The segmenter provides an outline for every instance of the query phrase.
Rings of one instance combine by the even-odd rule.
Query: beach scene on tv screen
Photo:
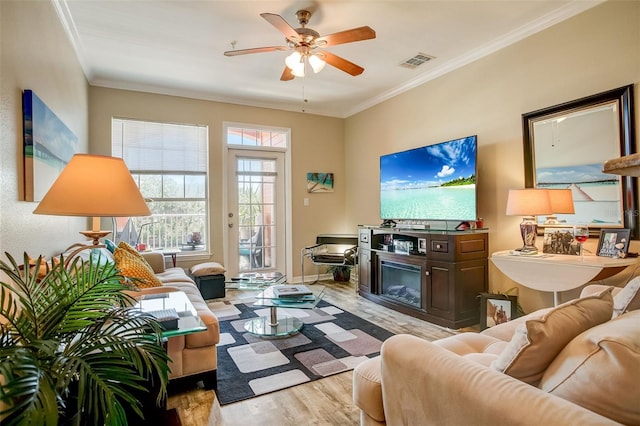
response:
[[[381,219],[476,220],[476,140],[473,136],[429,146],[387,155],[380,157],[381,199]]]

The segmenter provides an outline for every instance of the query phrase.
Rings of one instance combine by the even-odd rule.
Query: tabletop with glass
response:
[[[275,285],[283,284],[286,280],[286,275],[279,272],[271,272],[259,273],[251,272],[249,273],[242,273],[235,277],[232,277],[225,280],[225,286],[227,289],[248,290],[261,290],[269,287]]]
[[[265,337],[285,337],[297,333],[303,327],[303,322],[297,317],[284,313],[278,313],[277,308],[304,309],[314,309],[323,298],[325,291],[325,286],[317,285],[311,285],[305,286],[310,290],[312,294],[298,297],[279,297],[273,290],[283,284],[277,284],[267,288],[256,296],[256,301],[253,306],[261,306],[269,308],[269,316],[261,316],[248,320],[244,326],[245,330],[252,334]]]
[[[207,329],[206,325],[198,315],[195,308],[184,291],[174,291],[172,292],[154,293],[144,294],[138,298],[134,308],[146,313],[168,312],[177,314],[177,328],[164,329],[162,334],[164,338],[189,334],[203,331]]]

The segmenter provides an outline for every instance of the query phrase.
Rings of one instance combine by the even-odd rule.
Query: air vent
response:
[[[414,56],[402,62],[400,65],[407,68],[414,69],[435,58],[434,57],[423,53],[419,53]]]

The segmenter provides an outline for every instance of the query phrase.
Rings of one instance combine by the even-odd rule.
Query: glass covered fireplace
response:
[[[381,267],[380,275],[381,281],[381,295],[401,303],[417,308],[421,308],[421,302],[422,298],[421,289],[421,275],[419,266],[383,260],[380,265]]]

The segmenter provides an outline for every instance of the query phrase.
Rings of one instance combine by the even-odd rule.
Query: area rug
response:
[[[220,320],[220,342],[218,346],[217,397],[221,405],[232,403],[350,370],[367,359],[378,355],[383,341],[390,337],[393,333],[326,302],[321,301],[315,310],[278,308],[278,314],[286,314],[300,318],[304,325],[300,332],[287,338],[260,338],[244,331],[244,323],[250,318],[269,315],[269,308],[253,307],[254,299],[243,299],[236,301],[218,302],[209,300],[208,305]]]

